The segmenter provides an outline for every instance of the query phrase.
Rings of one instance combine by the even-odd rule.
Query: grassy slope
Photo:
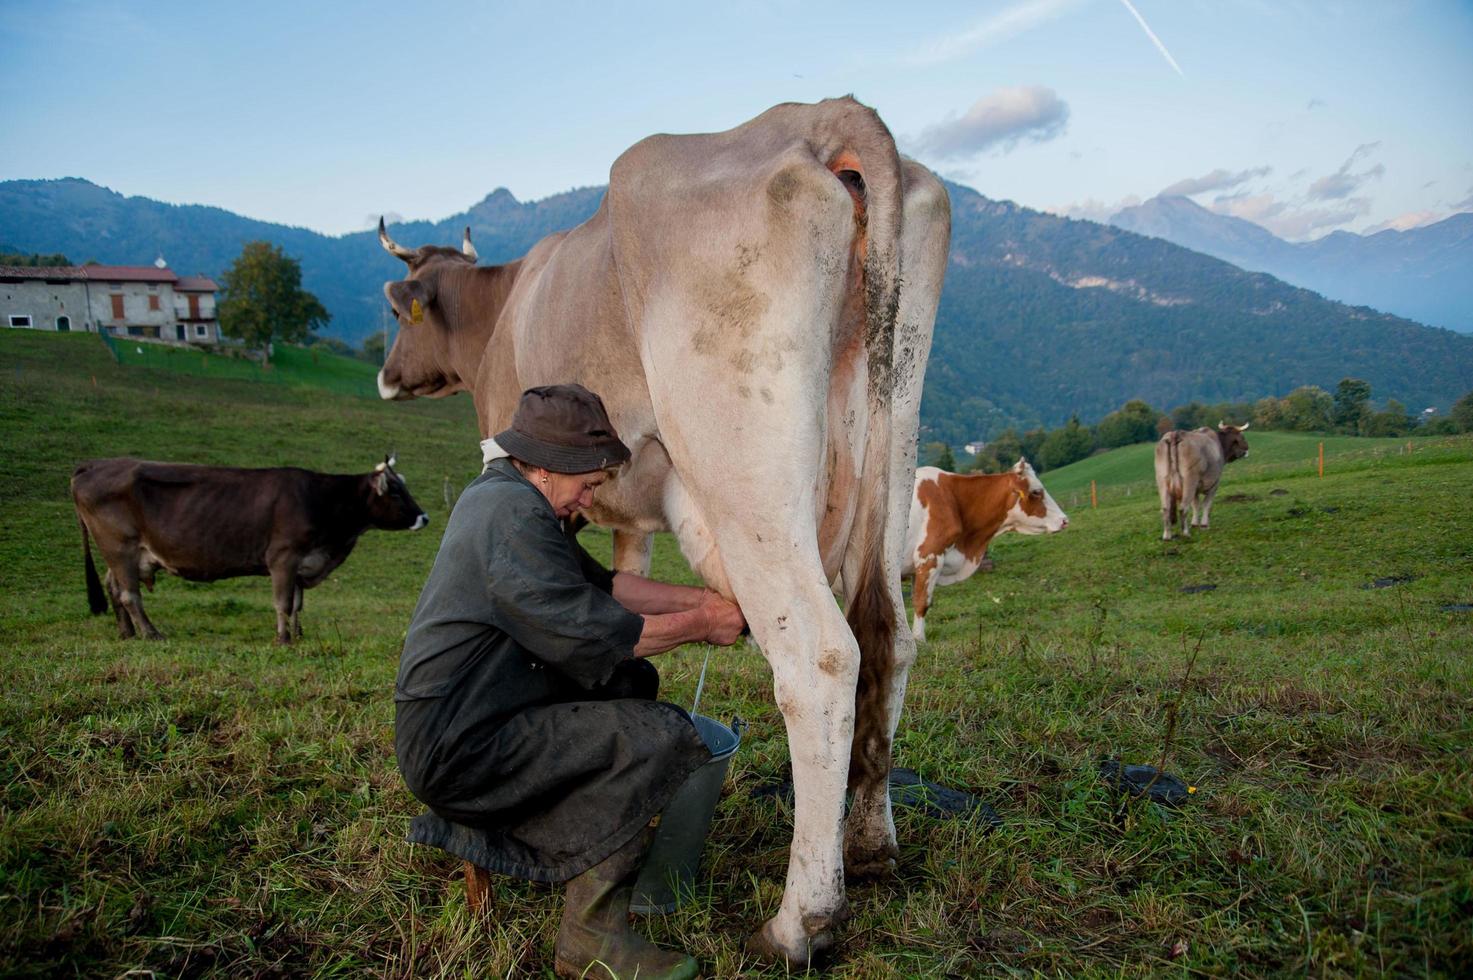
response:
[[[997,833],[900,811],[901,871],[893,881],[851,889],[854,913],[834,976],[971,975],[1005,969],[1059,975],[1149,973],[1174,963],[1202,973],[1452,973],[1473,954],[1471,619],[1440,605],[1473,602],[1473,517],[1457,501],[1473,482],[1473,441],[1462,438],[1330,469],[1325,479],[1232,469],[1213,529],[1186,543],[1162,544],[1150,497],[1109,497],[1099,510],[1076,509],[1063,536],[998,539],[996,572],[939,592],[903,720],[896,761],[993,801],[1007,822]],[[392,682],[397,648],[444,523],[443,480],[456,487],[476,470],[473,426],[464,402],[401,405],[117,368],[94,339],[0,334],[0,421],[10,450],[0,488],[7,581],[0,660],[0,974],[115,974],[138,967],[169,975],[547,975],[557,892],[499,879],[496,918],[484,926],[469,921],[452,862],[400,842],[414,806],[392,765]],[[411,484],[436,521],[426,534],[367,534],[348,563],[306,599],[307,641],[290,651],[272,647],[269,586],[263,578],[195,585],[162,578],[149,606],[169,640],[152,645],[114,641],[110,620],[85,617],[77,534],[65,495],[66,472],[79,457],[117,452],[243,464],[293,462],[340,470],[365,468],[386,443],[397,445]],[[751,648],[715,653],[702,710],[752,722],[711,836],[706,894],[651,929],[701,956],[709,977],[755,972],[740,943],[779,899],[791,817],[786,805],[747,792],[780,774],[787,752],[761,657]],[[1091,773],[1100,753],[1155,760],[1171,703],[1180,717],[1167,766],[1202,788],[1186,809],[1120,808]],[[662,659],[668,697],[689,704],[701,664],[698,648]],[[688,574],[664,537],[655,568],[667,579]],[[1388,574],[1416,577],[1391,589],[1360,588]],[[1183,665],[1200,637],[1200,653],[1184,690]],[[1181,584],[1216,584],[1216,591],[1183,595]]]
[[[1230,480],[1274,475],[1299,476],[1315,473],[1317,466],[1318,445],[1323,442],[1328,474],[1347,466],[1355,466],[1368,457],[1377,458],[1402,452],[1409,440],[1402,438],[1361,438],[1351,436],[1269,431],[1249,430],[1250,452],[1248,458],[1233,463],[1229,473]],[[1098,488],[1130,489],[1132,494],[1154,491],[1154,443],[1142,443],[1102,453],[1044,474],[1045,482],[1053,495],[1080,493],[1087,503],[1090,481],[1095,480]],[[1414,448],[1425,443],[1424,439],[1410,440]],[[1060,495],[1061,504],[1068,505]]]
[[[204,378],[262,381],[293,386],[332,390],[338,393],[377,397],[376,381],[377,367],[364,361],[321,350],[312,350],[284,344],[277,345],[270,362],[263,365],[245,357],[208,353],[199,349],[118,338],[113,343],[121,363],[127,366],[182,373]]]

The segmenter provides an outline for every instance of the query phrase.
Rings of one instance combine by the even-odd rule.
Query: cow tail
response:
[[[105,613],[109,607],[105,591],[96,570],[90,548],[89,534],[85,522],[78,518],[81,531],[87,593],[90,612],[94,615]]]
[[[1174,527],[1178,522],[1184,483],[1180,469],[1179,456],[1179,435],[1175,432],[1168,434],[1167,441],[1168,466],[1167,481],[1169,504],[1169,522]]]
[[[846,121],[845,146],[857,159],[864,182],[864,198],[856,203],[856,248],[863,250],[863,291],[868,378],[869,438],[865,456],[864,498],[857,516],[858,545],[862,549],[855,586],[849,593],[845,616],[860,650],[860,665],[855,697],[855,728],[849,775],[850,786],[886,780],[891,766],[889,700],[895,663],[896,612],[886,577],[885,549],[889,516],[896,334],[900,287],[900,239],[903,198],[899,155],[892,136],[874,111],[856,103]]]

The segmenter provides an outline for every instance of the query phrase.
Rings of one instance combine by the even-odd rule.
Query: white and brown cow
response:
[[[385,285],[401,329],[379,379],[384,398],[473,393],[483,438],[507,426],[522,389],[574,381],[600,394],[633,458],[598,494],[586,515],[639,547],[651,531],[669,529],[704,582],[738,602],[773,672],[775,700],[787,726],[796,790],[795,822],[783,902],[752,939],[755,951],[800,966],[827,948],[847,910],[844,874],[886,871],[897,853],[888,792],[891,745],[915,648],[904,615],[900,578],[917,435],[920,392],[949,245],[951,207],[943,184],[923,166],[899,157],[891,134],[874,111],[846,97],[814,104],[782,104],[725,133],[650,136],[618,157],[598,211],[579,227],[546,237],[515,263],[480,268],[467,238],[461,249],[401,247],[382,232],[383,245],[408,264],[407,279]]]
[[[1058,532],[1068,526],[1068,518],[1044,487],[1026,459],[1020,458],[1017,464],[1002,474],[961,475],[926,466],[916,470],[903,575],[913,576],[912,599],[914,610],[913,635],[917,641],[925,641],[925,621],[936,587],[959,583],[971,577],[981,566],[991,539],[1010,530],[1027,535]]]
[[[1181,535],[1189,537],[1188,507],[1191,513],[1190,527],[1209,527],[1210,510],[1226,463],[1245,457],[1248,453],[1247,441],[1243,434],[1250,426],[1246,423],[1239,428],[1221,421],[1216,430],[1206,426],[1190,431],[1172,431],[1162,436],[1155,448],[1155,471],[1162,511],[1163,540],[1170,540],[1178,523]]]

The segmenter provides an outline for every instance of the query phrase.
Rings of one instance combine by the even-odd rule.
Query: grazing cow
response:
[[[71,490],[82,533],[89,604],[93,614],[105,613],[110,596],[121,637],[162,638],[143,610],[139,582],[152,589],[158,569],[196,582],[248,575],[271,575],[277,617],[276,641],[285,645],[301,635],[300,617],[304,590],[320,583],[349,556],[359,536],[370,527],[392,530],[420,529],[429,522],[388,457],[366,475],[329,475],[296,468],[246,469],[151,462],[119,457],[81,463],[73,472]],[[106,567],[106,594],[93,563],[88,534],[96,541]]]
[[[381,230],[383,245],[408,264],[408,279],[384,286],[401,328],[379,378],[384,398],[473,393],[483,437],[507,426],[521,391],[535,385],[575,381],[600,394],[633,459],[598,494],[586,516],[623,534],[619,567],[638,569],[646,535],[672,529],[691,565],[709,585],[739,603],[773,672],[775,699],[787,726],[796,790],[795,823],[783,902],[752,938],[754,952],[801,966],[829,947],[846,910],[844,876],[891,869],[897,853],[888,790],[892,740],[915,647],[905,622],[900,572],[916,448],[920,391],[949,244],[951,207],[944,186],[929,170],[898,155],[892,136],[873,110],[848,99],[780,105],[725,133],[650,136],[619,156],[598,212],[579,227],[544,238],[517,262],[478,268],[468,236],[461,249],[400,247]]]
[[[925,619],[936,587],[959,583],[971,577],[981,566],[991,539],[1010,530],[1027,535],[1058,532],[1068,526],[1068,518],[1045,489],[1027,460],[1020,458],[1017,464],[1003,474],[960,475],[925,466],[916,471],[903,576],[913,576],[912,601],[915,610],[913,632],[916,641],[925,641]]]
[[[1191,526],[1207,528],[1212,504],[1225,464],[1247,456],[1249,447],[1243,434],[1249,427],[1248,423],[1236,428],[1221,421],[1216,430],[1206,426],[1190,431],[1172,431],[1162,436],[1155,448],[1155,474],[1161,501],[1163,540],[1171,540],[1174,528],[1179,522],[1181,535],[1190,537],[1187,507],[1191,510]],[[1202,499],[1199,518],[1198,498]]]

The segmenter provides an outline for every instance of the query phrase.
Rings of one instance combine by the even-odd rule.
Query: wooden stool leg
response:
[[[469,861],[463,861],[467,904],[473,916],[479,917],[487,910],[489,897],[491,892],[491,880],[489,872]]]

